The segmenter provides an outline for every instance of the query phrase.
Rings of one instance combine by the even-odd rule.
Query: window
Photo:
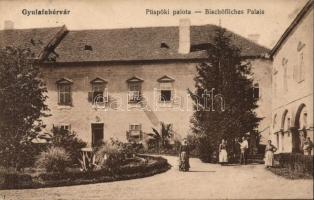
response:
[[[300,54],[299,52],[298,59],[297,71],[295,75],[296,79],[297,82],[301,82],[305,79],[304,74],[305,74],[304,71],[305,73],[304,67],[304,63],[303,52],[301,52]]]
[[[274,130],[277,126],[277,114],[275,114],[273,120],[273,128]]]
[[[132,77],[132,78],[127,80],[128,86],[128,102],[131,103],[136,103],[140,101],[141,99],[141,94],[142,84],[143,80],[136,77]]]
[[[142,138],[142,128],[141,124],[130,124],[129,127],[129,131],[127,131],[127,140],[130,142],[139,142]]]
[[[129,87],[128,98],[129,102],[138,102],[140,99],[141,87],[141,83],[129,83]]]
[[[305,47],[305,43],[299,41],[297,48],[298,56],[297,65],[295,65],[294,73],[293,76],[295,81],[297,82],[301,82],[303,81],[305,77],[304,60],[303,48]]]
[[[158,78],[159,85],[159,89],[160,93],[159,97],[159,101],[164,103],[172,101],[174,96],[173,85],[174,79],[171,78],[167,76],[164,76],[159,79]]]
[[[61,130],[71,131],[71,125],[69,124],[60,124],[56,125],[54,125],[52,126]]]
[[[160,101],[165,102],[171,101],[172,97],[171,95],[172,91],[171,89],[161,89],[161,96]]]
[[[70,125],[60,125],[60,129],[63,130],[71,131],[70,130]]]
[[[89,101],[93,103],[93,104],[97,103],[101,103],[108,102],[108,94],[106,86],[107,83],[108,82],[103,79],[99,78],[97,78],[93,80],[92,79],[91,84],[92,92],[89,93]]]
[[[130,124],[129,130],[132,131],[141,131],[141,125],[139,124],[132,124],[131,126]]]
[[[283,88],[284,92],[287,92],[288,90],[288,74],[287,69],[288,71],[288,65],[287,67],[288,60],[285,58],[282,59],[283,75]]]
[[[61,105],[65,105],[69,106],[72,105],[72,96],[71,91],[72,81],[64,78],[58,81],[57,80],[58,94],[58,104]]]
[[[259,84],[257,83],[255,83],[253,87],[253,98],[258,99],[259,99],[260,95],[259,90]]]

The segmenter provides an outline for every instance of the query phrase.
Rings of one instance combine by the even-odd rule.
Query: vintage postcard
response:
[[[313,24],[313,0],[121,0],[0,0],[0,200],[106,199],[313,199]]]

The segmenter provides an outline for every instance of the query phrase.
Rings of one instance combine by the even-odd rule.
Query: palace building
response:
[[[271,138],[273,142],[278,148],[279,152],[298,152],[302,151],[302,145],[305,138],[309,136],[313,142],[313,1],[309,1],[300,12],[284,33],[270,53],[272,60],[272,107]]]
[[[207,60],[206,49],[211,43],[214,33],[219,27],[213,25],[191,26],[189,20],[181,20],[179,26],[165,27],[155,27],[97,30],[69,30],[65,27],[29,29],[10,29],[0,31],[0,48],[9,45],[32,49],[41,67],[43,78],[48,90],[47,104],[50,109],[51,117],[44,118],[47,133],[55,126],[74,131],[91,146],[100,141],[115,137],[121,140],[142,140],[146,134],[152,132],[152,128],[158,128],[161,122],[173,125],[173,130],[176,135],[183,137],[191,132],[190,127],[190,119],[193,112],[192,99],[188,96],[187,89],[194,90],[194,80],[197,64]],[[255,86],[255,98],[259,98],[258,116],[264,118],[257,130],[268,138],[270,131],[269,126],[271,122],[271,60],[265,56],[270,50],[250,40],[232,32],[228,31],[231,36],[232,42],[241,49],[243,60],[251,61]]]

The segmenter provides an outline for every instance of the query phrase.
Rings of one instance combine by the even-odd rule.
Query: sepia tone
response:
[[[116,140],[124,144],[142,145],[147,151],[149,141],[156,130],[164,130],[169,126],[169,147],[180,143],[180,148],[174,154],[162,152],[159,141],[156,152],[137,152],[132,155],[132,159],[142,160],[146,165],[153,159],[163,158],[168,165],[131,176],[119,174],[122,178],[104,180],[99,177],[76,183],[71,178],[59,183],[46,182],[43,186],[34,185],[30,186],[5,187],[5,180],[0,183],[0,199],[268,199],[313,199],[313,178],[288,178],[275,172],[282,164],[284,156],[296,155],[302,157],[303,164],[313,159],[313,22],[313,1],[257,1],[253,3],[247,0],[231,1],[137,1],[138,5],[132,4],[126,1],[68,1],[35,1],[26,2],[18,1],[0,1],[2,29],[0,33],[0,47],[28,48],[33,52],[41,73],[41,79],[47,89],[48,117],[42,117],[44,127],[32,142],[40,146],[50,142],[54,128],[75,133],[86,145],[80,152],[82,156],[81,171],[91,173],[94,169],[89,169],[89,163],[97,168],[95,151],[101,143]],[[215,31],[225,27],[231,44],[240,49],[241,62],[250,64],[253,83],[252,94],[257,103],[257,107],[254,111],[260,120],[257,127],[251,132],[258,133],[258,138],[249,132],[243,134],[246,139],[236,138],[235,143],[239,143],[240,165],[238,160],[220,165],[216,162],[205,163],[195,156],[188,157],[188,172],[182,172],[182,147],[190,141],[189,137],[194,134],[192,120],[196,107],[189,91],[196,91],[195,77],[199,74],[196,66],[208,60],[207,47],[214,48]],[[219,108],[224,111],[225,102],[223,96],[214,95],[214,87],[209,93],[211,103],[219,99]],[[270,142],[275,149],[271,158],[271,167],[267,163],[267,149]],[[243,140],[249,140],[243,166],[241,161]],[[213,105],[208,112],[215,111]],[[109,153],[104,153],[105,161]],[[259,150],[263,146],[263,153]]]

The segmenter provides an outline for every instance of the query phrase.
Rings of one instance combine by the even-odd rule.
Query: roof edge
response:
[[[89,61],[79,61],[61,62],[57,62],[59,61],[53,62],[42,62],[38,63],[46,66],[57,65],[63,66],[66,65],[74,65],[76,64],[81,65],[100,64],[137,64],[141,63],[145,64],[164,63],[183,62],[191,62],[193,63],[204,62],[208,61],[208,58],[181,58],[183,59],[177,58],[179,59],[156,59],[136,60],[117,60]],[[242,56],[243,61],[244,60],[249,59],[258,59],[269,60],[269,58],[266,54],[266,56]]]
[[[274,55],[282,45],[285,41],[287,37],[288,37],[298,24],[313,6],[313,0],[309,0],[298,14],[296,17],[285,31],[276,44],[270,52],[270,57],[272,58]]]

